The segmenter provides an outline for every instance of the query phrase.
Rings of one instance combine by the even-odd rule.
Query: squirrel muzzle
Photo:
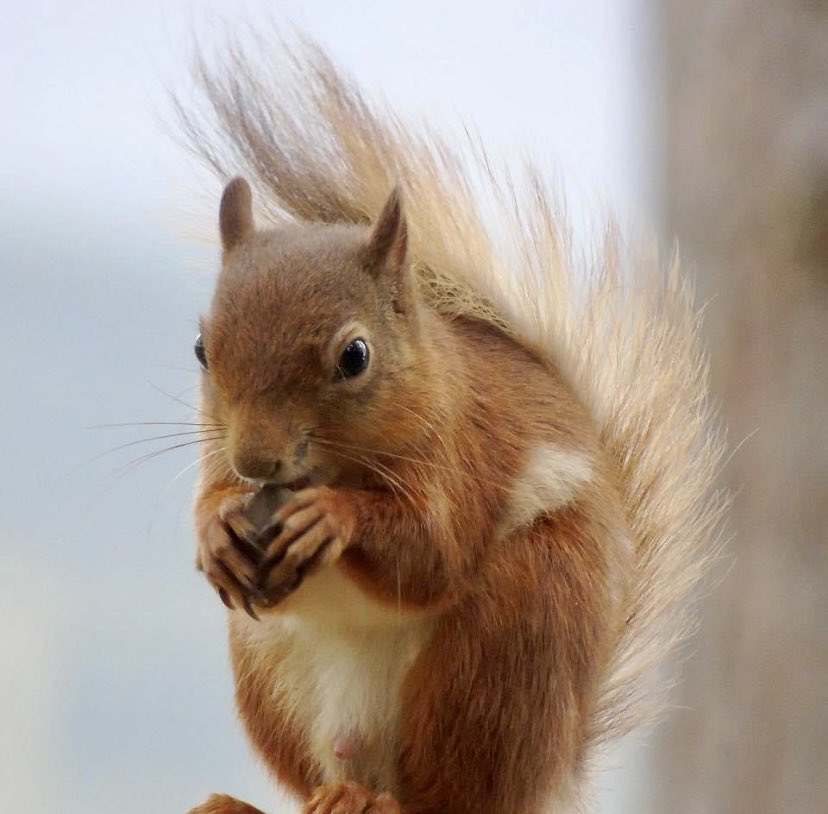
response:
[[[307,458],[308,444],[303,434],[288,427],[281,429],[272,422],[258,421],[251,415],[238,415],[231,423],[227,441],[227,455],[233,470],[244,479],[277,483],[284,483],[298,480],[308,474]]]

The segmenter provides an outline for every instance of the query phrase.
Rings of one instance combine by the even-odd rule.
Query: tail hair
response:
[[[426,127],[414,128],[380,105],[372,104],[315,43],[305,40],[282,46],[273,58],[262,47],[251,54],[232,43],[221,61],[198,58],[194,74],[208,104],[194,106],[173,100],[189,148],[224,180],[242,173],[258,187],[266,216],[272,219],[363,223],[376,216],[394,185],[403,187],[410,249],[424,291],[441,311],[489,320],[555,361],[591,415],[614,465],[635,544],[636,567],[627,593],[623,627],[598,700],[585,748],[607,742],[650,720],[661,704],[665,682],[652,680],[668,654],[693,631],[691,596],[715,551],[724,498],[712,490],[724,446],[709,399],[707,360],[700,341],[700,316],[676,255],[664,267],[653,247],[625,245],[617,226],[610,220],[591,253],[579,253],[553,193],[531,165],[518,177],[494,166],[485,151],[473,141],[459,148]]]

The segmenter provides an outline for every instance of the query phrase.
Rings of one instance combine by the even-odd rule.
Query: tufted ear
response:
[[[407,311],[413,294],[414,283],[411,272],[406,262],[408,235],[407,226],[402,207],[400,187],[394,187],[372,229],[369,238],[362,250],[362,259],[365,267],[379,282],[387,284],[393,298],[395,310]]]
[[[251,189],[247,181],[240,176],[230,181],[226,186],[222,195],[220,206],[219,221],[221,238],[224,251],[228,252],[248,237],[253,234],[255,228],[253,218]]]
[[[405,262],[407,246],[407,226],[403,212],[399,187],[394,187],[374,225],[363,254],[364,262],[369,271],[379,275],[386,271],[396,272]]]

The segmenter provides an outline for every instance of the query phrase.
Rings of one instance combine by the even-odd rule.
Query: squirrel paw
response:
[[[240,605],[252,618],[257,618],[251,604],[260,600],[256,590],[256,578],[265,554],[255,545],[257,530],[244,512],[251,498],[251,494],[235,494],[226,498],[219,504],[217,512],[206,525],[201,533],[196,565],[205,575],[210,583],[216,588],[224,604],[230,609]]]
[[[211,794],[205,802],[189,810],[187,814],[264,814],[260,810],[248,804],[227,795],[221,794]]]
[[[303,814],[402,814],[398,803],[391,795],[386,793],[375,796],[372,792],[355,782],[342,782],[334,784],[320,786],[316,788],[305,808]]]
[[[297,492],[287,504],[274,513],[272,521],[259,535],[256,545],[265,552],[259,569],[257,587],[266,599],[264,604],[272,607],[298,588],[305,577],[315,569],[336,561],[350,541],[355,523],[352,510],[335,490],[323,486],[310,488]]]

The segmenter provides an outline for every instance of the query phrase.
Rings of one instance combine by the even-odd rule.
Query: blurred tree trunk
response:
[[[708,324],[716,396],[721,399],[731,447],[747,439],[732,458],[725,474],[735,498],[728,531],[734,535],[719,581],[704,604],[704,621],[675,700],[679,709],[660,730],[651,799],[653,811],[707,814],[815,814],[828,811],[828,0],[667,0],[660,6],[665,65],[663,199],[666,234],[677,235],[685,263],[700,276],[699,297],[709,301]]]

